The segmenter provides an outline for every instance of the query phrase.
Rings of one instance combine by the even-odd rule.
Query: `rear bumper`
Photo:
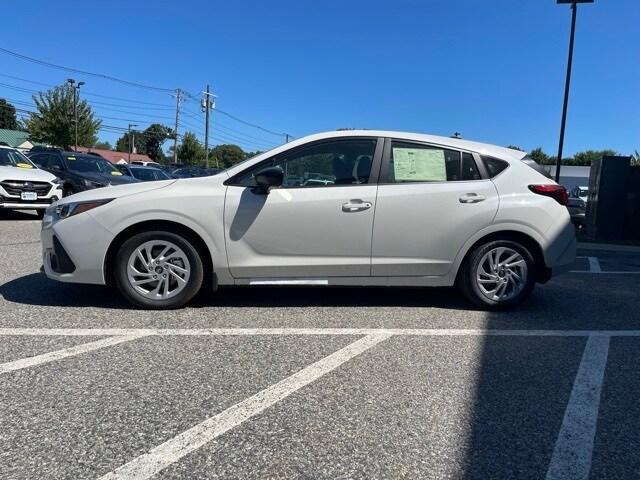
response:
[[[577,250],[577,243],[575,235],[575,228],[571,222],[568,222],[556,229],[550,237],[550,241],[545,251],[545,260],[546,266],[550,271],[553,276],[569,271],[573,266],[575,261]]]

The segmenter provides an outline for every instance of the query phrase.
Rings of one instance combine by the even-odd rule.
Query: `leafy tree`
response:
[[[616,151],[609,149],[605,149],[603,150],[588,150],[583,152],[579,152],[574,155],[572,159],[568,159],[568,165],[590,166],[594,160],[600,159],[604,156],[616,155]]]
[[[186,132],[182,137],[182,141],[178,148],[177,155],[182,164],[189,165],[199,165],[206,155],[203,147],[199,142],[193,132]]]
[[[162,151],[162,146],[165,141],[173,136],[173,130],[166,126],[159,124],[151,124],[148,128],[141,132],[131,132],[134,139],[136,153],[145,154],[155,161],[165,160],[164,154]],[[125,132],[117,141],[116,146],[116,150],[122,152],[129,152],[129,132]]]
[[[166,140],[173,137],[173,130],[166,126],[155,123],[151,125],[146,129],[145,129],[141,136],[144,144],[144,152],[155,161],[164,160],[164,154],[162,150],[162,146]]]
[[[16,111],[15,107],[4,99],[0,99],[0,128],[5,129],[13,130],[17,130],[19,126],[16,116]]]
[[[108,141],[99,141],[95,143],[94,148],[98,149],[111,150],[112,150],[113,147],[112,146]]]
[[[636,150],[635,150],[633,154],[631,156],[631,164],[633,165],[640,166],[640,151]]]
[[[555,162],[551,162],[551,157],[544,152],[541,147],[539,147],[532,150],[528,155],[539,164],[543,165],[547,165]]]
[[[125,132],[116,142],[116,151],[121,152],[130,152],[129,132]],[[135,143],[135,149],[131,150],[132,152],[145,154],[145,146],[143,138],[141,132],[132,132],[132,136]]]
[[[25,121],[25,126],[30,133],[30,139],[67,148],[75,143],[74,114],[74,89],[66,85],[61,85],[32,97],[38,112],[31,113],[29,118]],[[78,145],[90,146],[95,144],[97,140],[96,134],[101,126],[101,121],[95,118],[89,104],[84,100],[79,100],[77,106],[78,130]]]
[[[210,151],[210,163],[217,164],[222,168],[227,168],[249,157],[238,145],[230,144],[223,144],[217,146]]]

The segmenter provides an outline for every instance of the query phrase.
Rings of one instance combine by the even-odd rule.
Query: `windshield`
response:
[[[134,177],[140,180],[145,181],[165,180],[171,178],[162,171],[157,169],[147,168],[132,168],[132,170]]]
[[[29,169],[36,168],[35,166],[27,157],[17,150],[6,149],[2,148],[4,149],[0,149],[0,166],[10,166]]]
[[[111,174],[122,175],[110,162],[100,157],[92,156],[74,155],[74,156],[66,156],[67,163],[69,170],[82,173],[100,173]]]

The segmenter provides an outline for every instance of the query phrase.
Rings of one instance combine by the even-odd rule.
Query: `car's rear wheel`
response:
[[[198,251],[189,240],[173,232],[150,231],[137,234],[123,243],[116,255],[114,276],[118,290],[132,303],[143,308],[156,309],[166,309],[179,308],[189,302],[199,291],[203,282],[203,263]]]
[[[464,295],[471,301],[481,307],[491,309],[503,309],[515,306],[524,301],[531,293],[535,285],[536,267],[534,259],[530,251],[523,245],[517,242],[508,240],[496,240],[476,247],[467,257],[459,278],[459,285]]]

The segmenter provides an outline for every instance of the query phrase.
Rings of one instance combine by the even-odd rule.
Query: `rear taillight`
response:
[[[560,185],[545,184],[543,185],[529,185],[528,188],[534,193],[541,195],[550,197],[556,200],[560,204],[564,206],[568,205],[568,194],[566,188]]]

